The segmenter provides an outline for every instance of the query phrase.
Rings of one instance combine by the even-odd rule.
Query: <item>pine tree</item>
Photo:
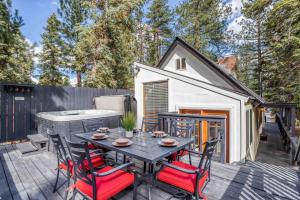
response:
[[[40,58],[40,65],[42,71],[39,80],[39,84],[44,85],[65,85],[64,76],[61,70],[64,65],[65,67],[63,47],[64,42],[60,33],[61,29],[61,24],[54,13],[47,19],[47,26],[45,27],[45,31],[42,35],[42,47],[43,45],[42,51],[39,56]]]
[[[279,1],[275,1],[269,14],[267,20],[266,28],[267,32],[267,37],[271,55],[273,56],[267,71],[266,90],[265,96],[269,101],[280,102],[292,102],[297,103],[299,109],[300,107],[300,8],[300,1],[296,0],[283,0]]]
[[[7,0],[1,0],[0,3],[0,59],[0,81],[12,82],[23,83],[31,83],[31,76],[33,69],[33,50],[31,46],[26,41],[24,37],[20,32],[20,28],[23,24],[22,18],[18,15],[18,11],[16,10],[12,14],[11,1]]]
[[[150,36],[148,31],[149,27],[148,29],[149,26],[143,22],[143,20],[145,16],[143,9],[145,5],[143,5],[147,2],[145,0],[144,2],[140,4],[138,8],[136,9],[134,14],[136,26],[135,30],[136,36],[136,41],[135,39],[136,45],[135,43],[136,49],[136,61],[142,63],[146,63],[147,53],[148,46],[149,42],[147,42],[147,41]]]
[[[263,81],[265,78],[265,73],[269,60],[269,52],[266,33],[266,24],[267,14],[270,8],[270,1],[249,0],[251,1],[244,1],[243,6],[242,12],[245,18],[241,23],[242,29],[238,36],[241,44],[239,48],[240,58],[240,68],[246,67],[248,70],[248,82],[245,84],[263,97]]]
[[[131,75],[131,67],[136,57],[135,52],[136,52],[135,29],[136,21],[133,15],[134,12],[143,2],[139,0],[124,0],[120,2],[119,0],[112,0],[110,1],[103,1],[91,5],[95,11],[94,16],[95,23],[88,28],[81,34],[82,38],[79,46],[81,47],[81,52],[86,52],[86,55],[89,55],[86,62],[89,63],[91,69],[88,71],[88,75],[86,81],[87,86],[99,87],[122,88],[128,88],[132,87],[133,81]]]
[[[77,86],[81,87],[82,83],[82,74],[86,70],[84,65],[82,65],[81,55],[78,55],[75,49],[78,44],[79,40],[79,36],[81,28],[85,21],[87,16],[88,10],[84,5],[84,1],[80,0],[60,0],[60,6],[58,10],[59,15],[62,21],[62,32],[64,35],[64,40],[66,43],[64,54],[65,52],[65,57],[68,61],[67,65],[76,72],[77,80]]]
[[[150,29],[150,33],[151,33],[148,46],[149,46],[148,50],[147,63],[153,66],[158,63],[159,59],[160,59],[161,49],[164,45],[165,46],[169,45],[171,34],[171,30],[170,26],[171,20],[171,12],[168,6],[168,1],[166,0],[153,0],[153,1],[146,16],[148,20],[148,24]]]
[[[231,12],[231,8],[225,5],[224,1],[220,0],[185,0],[176,8],[176,12],[178,16],[176,27],[176,35],[181,37],[195,48],[205,55],[215,60],[220,56],[226,51],[228,51],[227,46],[226,40],[228,36],[226,33],[227,25],[226,21]]]

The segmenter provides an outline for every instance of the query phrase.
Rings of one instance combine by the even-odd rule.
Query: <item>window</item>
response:
[[[178,59],[180,58],[176,59],[176,69],[179,70],[186,70],[186,58],[184,58]]]
[[[176,69],[179,70],[180,70],[181,66],[180,68],[180,59],[176,59]]]
[[[182,58],[181,61],[181,69],[186,70],[186,58]]]
[[[156,82],[144,83],[144,117],[147,118],[157,118],[157,114],[160,113],[164,112],[168,112],[168,81],[159,81],[161,82]]]
[[[219,138],[220,136],[221,123],[219,122],[207,122],[208,124],[208,139],[210,140],[214,138]],[[215,155],[220,156],[221,156],[221,143],[219,142],[216,147],[215,152],[214,150]]]

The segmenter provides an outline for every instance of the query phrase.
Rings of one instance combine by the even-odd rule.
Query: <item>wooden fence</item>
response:
[[[93,98],[99,96],[129,94],[133,94],[133,92],[129,90],[119,89],[105,89],[87,88],[65,87],[44,86],[9,84],[0,84],[0,100],[1,104],[0,109],[1,112],[0,117],[0,142],[4,142],[25,139],[27,135],[35,131],[37,126],[36,121],[35,114],[41,112],[53,111],[74,110],[92,109],[95,108]]]

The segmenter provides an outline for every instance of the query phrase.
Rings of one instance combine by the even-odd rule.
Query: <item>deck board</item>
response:
[[[251,167],[244,165],[231,165],[212,162],[212,175],[211,179],[203,193],[210,199],[296,199],[300,199],[299,173],[290,169],[285,172],[282,171],[284,167],[271,172],[266,171],[265,167],[259,167],[260,163],[255,167]],[[0,190],[2,199],[39,199],[60,200],[63,198],[65,187],[61,187],[56,193],[52,193],[52,189],[55,181],[56,169],[56,158],[54,154],[50,152],[44,152],[39,154],[22,157],[20,153],[15,149],[14,145],[4,145],[6,147],[0,146],[1,157],[0,170],[1,186]],[[156,200],[178,200],[167,192],[172,190],[165,191],[159,188],[152,188],[152,197]],[[127,200],[132,199],[132,189],[128,189],[116,196],[116,199],[123,200]],[[138,189],[138,199],[147,199],[147,193],[146,184],[141,184]],[[137,162],[138,170],[142,170],[143,163],[135,160],[132,161]],[[64,182],[65,176],[60,176],[59,181],[59,185]],[[192,161],[196,164],[199,158],[193,157]],[[122,159],[122,154],[118,156]],[[78,195],[78,199],[83,199]],[[114,154],[109,155],[114,157]]]
[[[53,159],[50,159],[47,154],[47,153],[42,154],[44,155],[37,155],[33,157],[33,156],[30,158],[35,167],[42,173],[44,177],[48,182],[48,188],[49,186],[52,190],[53,188],[55,183],[56,173],[56,165],[55,163],[57,162],[54,156],[53,155]],[[64,197],[65,187],[66,186],[61,186],[63,187],[58,188],[57,192],[62,198]],[[64,179],[66,178],[62,175],[59,176],[58,186],[62,185],[66,179]]]
[[[32,177],[29,173],[25,166],[25,159],[22,159],[13,146],[14,145],[7,145],[6,147],[7,153],[9,156],[19,176],[24,188],[28,195],[30,199],[33,199],[46,200],[46,199],[42,192],[34,182],[33,178]]]
[[[0,197],[3,199],[13,199],[11,191],[9,187],[7,178],[5,172],[2,162],[0,162]],[[0,146],[0,153],[2,156],[4,148],[1,148]],[[2,160],[1,156],[0,159]]]
[[[203,193],[210,199],[256,199],[261,200],[268,199],[272,200],[275,199],[300,200],[300,172],[284,165],[278,165],[270,163],[265,163],[261,161],[261,155],[259,155],[259,161],[243,163],[236,165],[223,164],[212,161],[211,179]],[[56,157],[53,153],[47,152],[26,156],[22,156],[20,152],[15,148],[15,145],[0,145],[0,199],[15,200],[31,200],[35,199],[62,200],[64,196],[65,186],[61,187],[56,193],[51,193],[55,182],[57,162]],[[154,200],[179,200],[173,196],[169,192],[174,193],[174,189],[157,187],[152,189],[151,195]],[[138,188],[138,200],[147,200],[147,191],[146,184],[142,183]],[[129,188],[116,196],[117,200],[128,200],[132,199],[132,189]],[[132,159],[130,160],[136,163],[137,170],[143,170],[143,162]],[[67,179],[61,174],[58,185],[62,184]],[[199,162],[199,157],[192,157],[193,163],[195,165]],[[115,153],[110,151],[109,156],[114,159]],[[117,160],[122,161],[123,157],[120,153]],[[79,194],[75,200],[83,199]],[[188,161],[186,156],[183,160]]]
[[[3,167],[6,177],[8,186],[10,190],[12,197],[17,200],[22,199],[26,200],[30,198],[29,197],[26,191],[14,166],[6,150],[5,146],[2,146],[1,151],[1,163]],[[4,184],[3,187],[6,187]]]

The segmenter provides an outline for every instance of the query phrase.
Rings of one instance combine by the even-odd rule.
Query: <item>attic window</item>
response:
[[[179,58],[177,59],[176,60],[176,69],[179,70],[186,70],[186,58],[180,58],[182,59]]]

